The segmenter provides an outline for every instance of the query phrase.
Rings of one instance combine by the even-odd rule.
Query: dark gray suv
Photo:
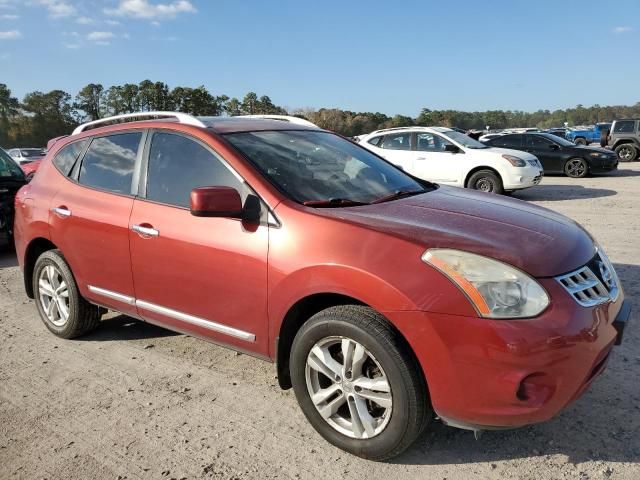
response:
[[[609,138],[608,144],[617,154],[620,161],[627,162],[637,160],[640,155],[640,119],[621,119],[613,122]]]

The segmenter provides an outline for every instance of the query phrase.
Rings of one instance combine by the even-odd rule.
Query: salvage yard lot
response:
[[[51,335],[38,317],[34,304],[24,296],[21,274],[12,255],[0,255],[0,478],[44,478],[77,479],[100,478],[401,478],[466,479],[476,475],[480,478],[583,479],[592,478],[639,479],[640,475],[640,273],[640,220],[639,209],[640,163],[623,164],[615,174],[577,180],[561,177],[546,177],[541,185],[519,193],[514,196],[555,210],[580,222],[605,247],[635,308],[622,346],[616,348],[606,371],[582,398],[550,422],[517,430],[485,433],[477,442],[471,433],[446,427],[436,422],[407,452],[389,463],[374,463],[351,456],[326,443],[311,427],[298,407],[292,391],[280,391],[272,365],[211,344],[112,314],[96,332],[74,341],[64,341]]]

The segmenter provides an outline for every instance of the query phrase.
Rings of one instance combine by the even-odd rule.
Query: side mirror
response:
[[[242,214],[242,220],[249,223],[259,223],[261,218],[261,214],[262,212],[260,199],[256,196],[250,193],[245,200],[244,206]]]
[[[457,153],[461,152],[460,151],[460,149],[456,146],[452,144],[445,144],[444,152]]]
[[[239,192],[233,188],[221,186],[212,186],[210,187],[199,187],[192,190],[190,197],[190,210],[192,215],[200,217],[219,217],[242,218],[243,210]]]

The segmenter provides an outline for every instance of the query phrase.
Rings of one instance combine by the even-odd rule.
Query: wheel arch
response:
[[[290,373],[289,357],[294,338],[302,326],[315,314],[330,307],[342,305],[358,305],[367,307],[373,310],[376,309],[356,298],[347,295],[329,292],[312,294],[300,299],[287,311],[281,324],[278,336],[274,340],[276,351],[275,357],[277,374],[279,386],[284,390],[292,388]],[[402,333],[380,312],[388,324],[398,335],[408,354],[416,358],[416,364],[420,369],[420,373],[426,385],[426,377],[421,365],[409,343]]]
[[[56,245],[48,239],[43,237],[38,237],[31,240],[25,251],[24,260],[24,268],[23,275],[25,290],[28,297],[34,299],[33,282],[33,275],[35,264],[39,256],[46,251],[50,250],[57,249]]]

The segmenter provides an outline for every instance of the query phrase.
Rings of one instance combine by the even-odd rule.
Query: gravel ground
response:
[[[74,341],[59,340],[48,332],[38,318],[34,304],[23,293],[22,278],[13,255],[0,255],[0,478],[119,479],[156,478],[395,478],[466,479],[470,478],[573,479],[640,479],[640,320],[635,312],[622,345],[615,350],[608,368],[584,396],[551,422],[514,431],[486,432],[477,442],[471,433],[435,424],[408,452],[388,464],[357,459],[329,445],[313,431],[298,408],[293,393],[279,390],[272,365],[244,355],[121,316],[110,316],[95,333]],[[624,165],[615,174],[580,180],[557,177],[544,178],[543,184],[515,196],[554,209],[582,223],[602,243],[618,271],[629,299],[640,299],[640,216],[637,211],[640,164]]]

